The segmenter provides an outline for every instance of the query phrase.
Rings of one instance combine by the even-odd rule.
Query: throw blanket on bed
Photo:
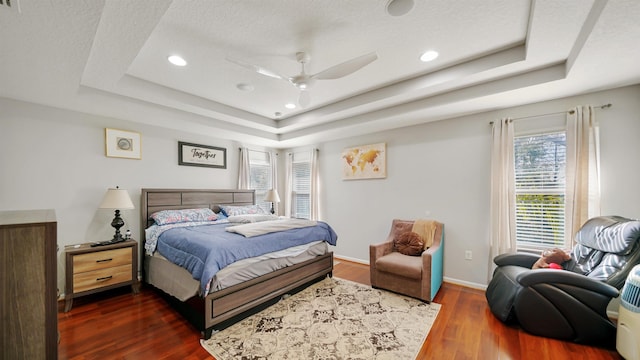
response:
[[[317,225],[316,221],[301,219],[281,219],[279,220],[259,222],[226,227],[226,231],[240,234],[246,237],[252,237],[265,234],[281,231],[298,228],[313,226]]]
[[[255,236],[249,238],[224,230],[229,224],[218,224],[187,227],[180,227],[167,230],[158,236],[157,251],[172,262],[188,270],[194,278],[200,281],[202,296],[208,294],[211,279],[219,270],[236,261],[265,254],[316,241],[321,240],[336,246],[337,236],[333,229],[327,224],[319,221],[316,226],[309,226]]]

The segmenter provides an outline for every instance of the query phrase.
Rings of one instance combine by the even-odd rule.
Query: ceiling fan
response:
[[[284,80],[292,84],[300,90],[300,94],[298,99],[298,103],[302,108],[306,107],[310,104],[311,99],[308,91],[316,80],[329,80],[341,78],[351,74],[374,61],[378,58],[377,53],[373,52],[354,58],[328,68],[315,74],[307,74],[305,71],[305,66],[310,60],[310,55],[304,52],[296,52],[296,59],[301,65],[301,70],[300,74],[293,76],[284,76],[275,72],[257,65],[249,64],[242,61],[227,57],[227,61],[229,61],[243,67],[256,72],[262,75],[278,79]]]

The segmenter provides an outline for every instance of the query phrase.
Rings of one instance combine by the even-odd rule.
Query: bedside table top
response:
[[[137,242],[133,239],[129,239],[122,242],[106,245],[92,247],[93,242],[85,243],[74,245],[69,245],[65,246],[65,252],[69,254],[80,254],[84,253],[101,251],[126,247],[132,247],[137,246]]]

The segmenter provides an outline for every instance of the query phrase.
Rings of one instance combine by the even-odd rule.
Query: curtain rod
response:
[[[272,152],[259,150],[255,150],[247,149],[250,151],[258,152],[269,153],[274,153]],[[278,152],[274,152],[275,156],[279,156],[279,153]],[[242,151],[243,147],[240,147],[238,148],[241,153]]]
[[[549,113],[541,114],[526,116],[511,119],[511,121],[521,120],[540,117],[569,113],[569,114],[573,114],[575,110],[568,110],[566,111],[555,112]],[[609,108],[613,105],[610,103],[606,104],[600,105],[594,106],[594,108],[605,109]],[[494,122],[492,121],[488,124],[492,125]]]

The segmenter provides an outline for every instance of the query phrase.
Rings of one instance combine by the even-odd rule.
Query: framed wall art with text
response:
[[[183,142],[178,142],[178,147],[179,159],[178,164],[180,165],[219,168],[224,169],[227,167],[226,160],[226,148],[217,147]]]

